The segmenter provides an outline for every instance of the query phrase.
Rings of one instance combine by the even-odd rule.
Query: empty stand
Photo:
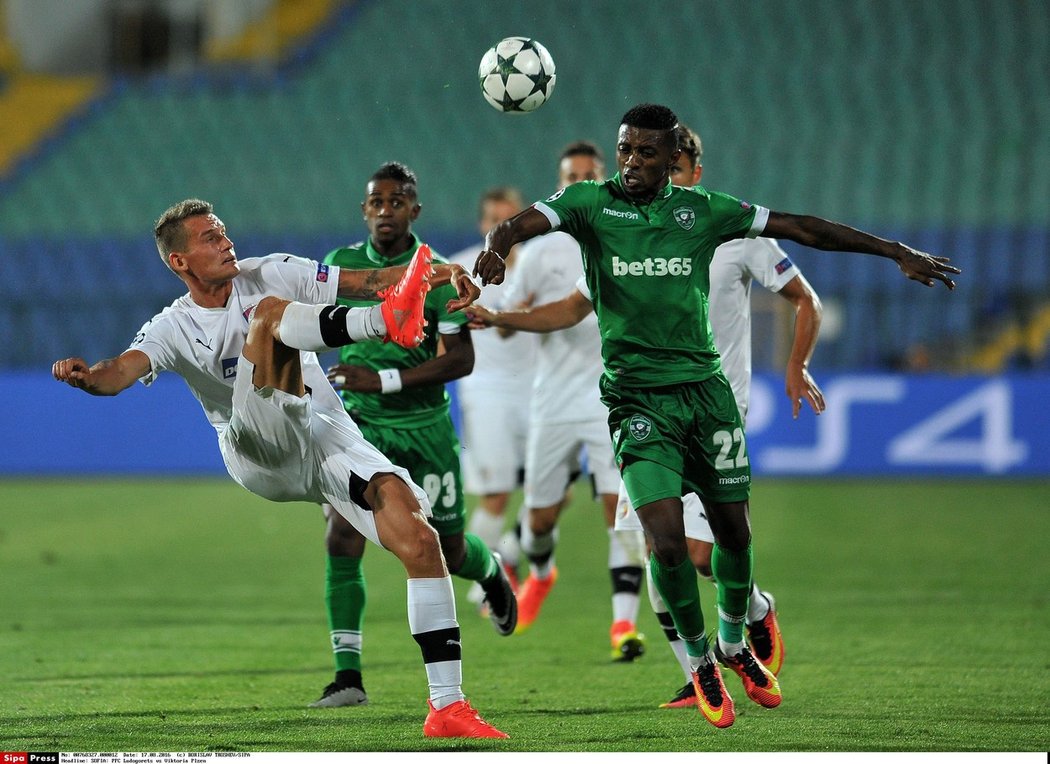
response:
[[[791,250],[821,295],[845,305],[847,331],[822,345],[816,362],[825,367],[878,366],[907,342],[944,342],[961,346],[1020,299],[1050,292],[1050,99],[1045,98],[1045,75],[1050,69],[1050,7],[1036,0],[1003,3],[949,0],[842,3],[835,0],[756,0],[745,5],[707,2],[641,7],[611,0],[569,6],[549,0],[501,6],[497,17],[464,0],[418,0],[391,14],[391,4],[370,0],[341,9],[308,50],[271,72],[218,69],[187,79],[155,78],[114,82],[88,111],[0,180],[0,245],[19,256],[0,265],[7,278],[0,326],[35,327],[22,292],[12,293],[10,283],[32,283],[41,269],[38,242],[63,242],[56,251],[83,286],[116,289],[136,313],[135,288],[146,288],[149,297],[174,294],[178,286],[149,251],[149,225],[169,203],[191,195],[214,200],[243,257],[279,248],[316,256],[364,233],[358,206],[366,177],[383,161],[402,160],[419,172],[423,210],[417,229],[438,241],[461,242],[472,236],[477,194],[487,186],[513,182],[531,199],[544,196],[554,188],[556,154],[571,139],[595,139],[612,159],[614,128],[624,109],[643,100],[666,102],[704,137],[704,184],[774,208],[842,220],[953,258],[968,270],[956,294],[926,294],[886,263],[854,256]],[[529,116],[505,116],[488,107],[477,92],[476,66],[485,48],[510,33],[534,36],[549,48],[558,66],[558,84],[551,102]],[[0,360],[4,366],[44,362],[46,339],[37,338]],[[120,283],[128,258],[152,258],[158,267]],[[132,323],[107,341],[111,351],[125,341]],[[43,283],[46,300],[61,299],[61,289]]]

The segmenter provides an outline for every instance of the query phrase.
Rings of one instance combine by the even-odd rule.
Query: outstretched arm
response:
[[[486,236],[485,247],[476,261],[473,274],[481,277],[483,285],[503,283],[505,274],[505,259],[511,248],[517,244],[548,232],[551,228],[551,224],[544,215],[531,206],[516,215],[494,226]]]
[[[394,266],[389,268],[357,270],[341,268],[339,273],[338,296],[343,298],[361,300],[379,300],[379,292],[397,283],[408,266]],[[474,302],[480,295],[480,290],[463,267],[455,264],[435,263],[432,267],[432,272],[428,280],[432,287],[452,283],[455,287],[458,295],[456,299],[450,300],[446,306],[449,312],[460,310]]]
[[[548,333],[573,326],[581,322],[592,311],[592,305],[579,290],[574,290],[570,295],[558,301],[524,309],[503,311],[491,310],[479,305],[470,306],[466,311],[472,329],[493,326],[521,331],[540,333]]]
[[[118,394],[129,387],[138,379],[150,372],[150,362],[148,356],[142,351],[131,349],[117,357],[101,361],[90,367],[83,358],[75,357],[57,361],[53,364],[52,373],[55,379],[96,396],[110,396]]]
[[[778,293],[794,305],[795,315],[793,341],[785,375],[785,391],[791,403],[793,417],[797,420],[803,399],[807,401],[817,415],[827,408],[822,392],[809,373],[808,366],[817,342],[822,316],[822,306],[818,296],[806,279],[800,274],[790,280]]]
[[[831,251],[848,251],[878,255],[894,260],[907,277],[932,287],[935,280],[941,281],[950,289],[954,289],[956,283],[945,274],[962,272],[957,267],[950,265],[948,257],[937,257],[921,252],[901,243],[888,241],[850,227],[820,218],[770,211],[767,223],[761,236],[788,239],[812,248]]]

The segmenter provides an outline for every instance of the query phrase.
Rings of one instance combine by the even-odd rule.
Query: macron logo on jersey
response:
[[[692,271],[692,262],[687,258],[668,258],[651,257],[640,261],[628,262],[621,260],[618,255],[612,258],[612,276],[689,276]]]
[[[793,266],[793,262],[787,256],[785,258],[775,265],[775,270],[778,275],[782,275],[786,271]]]
[[[316,281],[321,282],[327,282],[329,277],[329,265],[320,263],[318,263],[316,277]]]
[[[636,212],[614,210],[607,207],[603,207],[602,212],[603,214],[622,219],[639,220],[641,216]]]
[[[222,359],[221,363],[222,371],[222,376],[224,380],[229,380],[236,377],[237,367],[239,358],[236,357],[232,358]]]

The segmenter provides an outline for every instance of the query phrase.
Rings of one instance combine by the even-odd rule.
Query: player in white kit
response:
[[[385,338],[411,348],[422,340],[422,303],[431,284],[455,283],[458,296],[448,308],[462,308],[476,298],[479,290],[458,266],[432,266],[430,252],[422,246],[408,266],[352,272],[283,253],[238,261],[232,243],[210,203],[191,198],[170,207],[157,222],[153,233],[162,259],[189,291],[145,324],[122,355],[90,366],[79,356],[54,362],[53,377],[95,395],[116,395],[139,380],[148,385],[165,369],[182,375],[216,431],[222,456],[232,478],[249,491],[274,501],[329,502],[367,538],[396,555],[407,572],[409,627],[422,652],[430,689],[424,735],[436,737],[507,737],[481,718],[463,696],[460,637],[451,582],[436,534],[425,519],[431,513],[426,493],[363,438],[318,364],[316,352],[358,341]],[[378,306],[354,309],[335,305],[337,296],[384,300]]]
[[[520,553],[516,531],[504,529],[507,506],[512,492],[522,485],[528,424],[529,400],[533,384],[537,337],[526,333],[475,332],[472,337],[475,361],[472,373],[456,381],[457,398],[462,416],[461,435],[464,447],[462,458],[464,486],[467,492],[478,496],[479,505],[470,512],[467,530],[480,538],[494,551],[499,551],[514,590],[518,586],[517,569]],[[483,236],[495,225],[518,213],[523,205],[520,191],[503,185],[485,191],[480,198],[478,228],[482,240],[448,257],[449,261],[470,270],[483,243]],[[507,286],[503,284],[485,287],[485,299],[500,308],[506,305]],[[507,260],[508,275],[515,272],[517,249],[510,251]],[[480,605],[483,595],[480,586],[472,586],[469,598]]]
[[[528,521],[522,523],[522,548],[530,562],[530,574],[518,593],[518,633],[531,627],[559,574],[554,563],[557,519],[565,504],[565,492],[581,468],[580,454],[583,449],[596,496],[602,503],[609,539],[608,563],[612,585],[611,655],[615,661],[630,661],[644,653],[644,637],[637,632],[636,624],[643,565],[644,545],[641,531],[617,532],[613,529],[620,480],[608,434],[608,413],[599,396],[598,382],[603,370],[597,320],[592,314],[575,326],[540,336],[529,421],[525,477],[525,504],[528,509]],[[520,305],[540,305],[555,302],[570,294],[584,272],[579,245],[569,234],[554,232],[521,245],[514,270],[503,283],[507,290],[503,310],[510,310]],[[604,161],[599,149],[590,142],[575,142],[564,149],[559,158],[559,189],[581,180],[604,180]],[[485,289],[486,308],[501,308],[488,302],[488,285]],[[480,309],[476,326],[486,326]]]

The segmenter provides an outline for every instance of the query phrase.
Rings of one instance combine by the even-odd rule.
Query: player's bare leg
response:
[[[258,388],[268,387],[280,390],[302,397],[305,393],[299,350],[278,341],[278,329],[285,310],[291,302],[273,297],[265,297],[256,307],[252,316],[246,341],[242,352],[245,358],[254,364],[253,385]]]
[[[453,589],[436,531],[432,529],[412,489],[397,474],[375,474],[361,492],[360,499],[373,514],[380,543],[400,560],[408,576],[408,619],[411,632],[421,651],[429,684],[428,716],[424,726],[424,735],[448,737],[502,737],[506,735],[485,722],[470,705],[462,691],[461,635],[456,615]],[[243,353],[256,366],[253,381],[256,387],[273,387],[300,396],[305,395],[299,351],[280,342],[282,320],[289,305],[288,301],[268,297],[259,302],[252,317]]]

